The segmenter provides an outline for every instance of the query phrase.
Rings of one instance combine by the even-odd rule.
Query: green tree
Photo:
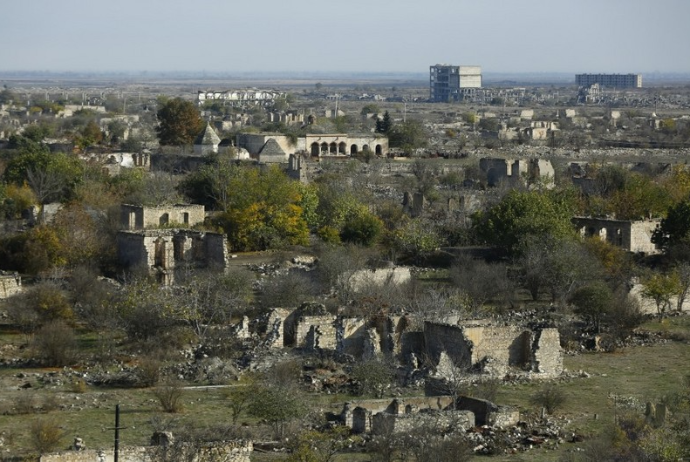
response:
[[[309,409],[298,390],[288,389],[280,386],[264,384],[254,389],[253,395],[247,409],[248,413],[253,417],[264,420],[271,424],[277,436],[281,437],[281,440],[285,435],[285,425],[289,421],[303,417]]]
[[[594,281],[575,290],[570,299],[571,303],[575,306],[575,312],[587,318],[596,331],[600,333],[601,321],[610,309],[614,299],[613,293],[607,284],[601,281]]]
[[[376,121],[376,125],[375,130],[376,133],[389,134],[394,126],[388,111],[385,111],[382,119]]]
[[[388,134],[390,146],[403,149],[409,156],[413,150],[427,146],[428,142],[428,135],[421,121],[412,119],[401,123],[394,125]]]
[[[234,192],[229,196],[227,212],[220,215],[217,221],[224,229],[233,248],[240,251],[273,249],[287,245],[303,245],[307,243],[309,230],[300,205],[302,200],[300,185],[288,177],[276,166],[264,170],[253,168],[240,168],[229,183],[229,191]]]
[[[652,238],[652,242],[667,252],[670,248],[680,245],[688,244],[690,240],[690,200],[686,200],[668,208],[666,218],[662,219],[660,224],[653,233]]]
[[[642,294],[645,298],[649,298],[655,302],[658,314],[662,316],[672,308],[671,298],[680,292],[680,281],[677,273],[672,272],[667,274],[654,272],[643,278],[642,283],[643,287]]]
[[[341,241],[369,247],[373,245],[381,233],[383,227],[383,223],[378,217],[367,210],[362,209],[348,218],[343,227],[340,233]]]
[[[160,144],[165,145],[182,146],[191,145],[196,137],[201,131],[204,125],[199,112],[195,105],[191,101],[186,101],[181,98],[175,98],[167,101],[158,111],[157,114],[159,124],[157,130]]]
[[[380,359],[373,359],[356,364],[352,369],[351,376],[359,385],[358,391],[360,395],[373,395],[377,398],[382,398],[387,388],[390,387],[394,377],[394,370],[390,363]]]
[[[473,222],[478,237],[488,244],[495,246],[509,254],[515,255],[520,253],[520,246],[523,241],[531,236],[539,238],[549,235],[559,239],[574,236],[574,231],[571,220],[575,210],[575,198],[568,192],[519,191],[513,189],[497,204],[485,212],[481,212],[474,215]]]

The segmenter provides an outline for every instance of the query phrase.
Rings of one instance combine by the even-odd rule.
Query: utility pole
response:
[[[119,430],[123,430],[128,427],[120,427],[120,406],[121,405],[117,404],[115,410],[115,427],[111,428],[108,428],[108,430],[114,430],[114,462],[118,462],[119,456]]]

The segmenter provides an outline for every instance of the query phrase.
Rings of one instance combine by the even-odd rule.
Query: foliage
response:
[[[286,245],[305,245],[308,240],[308,227],[300,204],[302,199],[300,185],[289,178],[275,166],[263,171],[253,168],[240,168],[229,184],[229,190],[235,192],[229,196],[227,211],[218,217],[217,222],[226,232],[232,248],[240,251],[259,250],[282,247]]]
[[[658,314],[662,315],[666,312],[672,309],[671,299],[674,295],[678,294],[680,290],[680,281],[677,273],[672,272],[666,274],[658,272],[652,272],[642,279],[643,288],[642,293],[643,297],[648,298],[654,301],[657,307]]]
[[[389,112],[385,111],[382,119],[376,121],[375,133],[389,134],[394,127],[394,125],[391,119]]]
[[[449,275],[452,282],[460,291],[463,297],[465,307],[471,314],[476,316],[481,308],[490,300],[502,296],[512,299],[512,294],[501,294],[501,291],[507,288],[509,292],[513,288],[505,285],[507,278],[507,269],[505,265],[493,264],[489,264],[482,260],[477,260],[470,258],[460,258],[453,265],[450,270]]]
[[[562,303],[577,286],[587,281],[595,279],[601,275],[601,267],[595,258],[586,251],[580,243],[571,238],[560,239],[550,235],[545,235],[540,237],[535,235],[527,238],[521,247],[518,262],[521,268],[521,276],[524,287],[529,290],[533,300],[537,300],[541,291],[545,290],[550,293],[552,301]]]
[[[435,251],[440,247],[441,241],[434,229],[429,226],[429,223],[421,219],[413,219],[408,221],[403,225],[389,234],[389,240],[390,246],[401,258],[412,258],[416,263],[420,263],[426,256]]]
[[[401,148],[406,154],[410,155],[413,150],[424,147],[428,144],[428,136],[424,127],[421,121],[411,119],[401,123],[395,124],[388,134],[389,138],[389,143],[391,147]]]
[[[177,413],[182,411],[183,407],[182,399],[184,394],[184,391],[181,385],[175,382],[168,382],[157,387],[152,390],[152,394],[158,401],[164,412],[171,413]]]
[[[35,333],[33,345],[45,365],[52,367],[62,367],[72,365],[76,357],[76,342],[73,330],[62,321],[56,320],[45,325]]]
[[[40,417],[31,422],[29,430],[31,445],[40,455],[57,449],[66,435],[66,432],[61,427],[57,419],[52,417]]]
[[[193,102],[186,101],[181,98],[169,99],[158,111],[157,116],[159,124],[157,128],[158,137],[161,145],[183,146],[193,144],[195,138],[203,130],[203,121],[200,116],[199,112]]]
[[[568,192],[551,192],[511,190],[499,203],[483,213],[478,213],[472,218],[478,237],[488,244],[495,246],[512,255],[520,254],[520,244],[530,237],[537,239],[550,235],[559,239],[574,236],[574,231],[570,220],[575,209],[575,200]]]
[[[562,389],[558,385],[551,383],[547,383],[535,392],[530,398],[531,404],[544,408],[546,412],[551,415],[565,404],[568,399]]]
[[[608,285],[601,281],[594,281],[575,290],[570,298],[571,303],[575,306],[575,312],[587,318],[597,331],[599,331],[601,318],[608,312],[613,302],[613,294]]]
[[[14,184],[4,185],[0,184],[0,215],[10,219],[15,219],[20,217],[23,211],[38,203],[38,199],[32,189],[25,183],[20,185]]]
[[[357,213],[353,214],[344,224],[340,234],[341,241],[364,246],[371,246],[375,243],[383,228],[383,223],[377,216],[364,209],[360,209]]]
[[[357,392],[361,395],[373,395],[377,398],[382,398],[387,388],[389,388],[394,378],[394,370],[391,363],[382,359],[373,359],[356,364],[352,369],[351,376],[359,385]]]
[[[666,217],[662,219],[660,224],[654,232],[652,236],[652,242],[667,252],[672,247],[690,241],[690,200],[685,200],[669,208]]]
[[[349,444],[349,428],[342,426],[338,426],[323,432],[315,430],[305,431],[292,441],[290,445],[291,453],[285,461],[292,462],[328,462],[333,461],[337,453]]]
[[[309,409],[300,393],[295,390],[286,393],[286,389],[278,385],[263,384],[256,387],[247,409],[248,413],[252,416],[265,421],[272,425],[277,435],[284,436],[285,424],[291,420],[303,417]]]
[[[224,395],[227,401],[233,425],[235,425],[240,415],[246,411],[254,395],[254,387],[255,383],[250,379],[245,379],[242,383],[229,387]]]

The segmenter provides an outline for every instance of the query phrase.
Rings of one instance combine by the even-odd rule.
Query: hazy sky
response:
[[[481,65],[484,72],[690,72],[690,0],[254,0],[2,0],[0,7],[0,70],[106,71],[311,72],[427,72],[430,65],[438,63]]]

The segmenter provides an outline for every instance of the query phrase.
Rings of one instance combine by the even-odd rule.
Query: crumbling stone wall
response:
[[[22,289],[21,278],[18,274],[12,273],[0,272],[0,299],[5,299],[17,294],[21,292]]]
[[[380,285],[389,284],[398,285],[406,283],[411,280],[411,273],[409,267],[397,267],[393,268],[384,268],[373,270],[359,270],[350,274],[344,275],[349,285],[350,290],[357,291],[361,290],[369,285]]]
[[[127,268],[142,266],[159,276],[160,282],[167,284],[173,284],[175,277],[175,270],[191,265],[197,267],[213,267],[223,270],[228,267],[229,255],[226,236],[221,234],[180,229],[165,229],[161,230],[121,231],[117,233],[117,253],[120,264]]]
[[[322,315],[318,316],[303,316],[299,318],[295,326],[294,346],[300,348],[305,348],[310,350],[319,349],[329,349],[334,350],[336,347],[336,328],[335,323],[336,319],[336,315]]]
[[[545,159],[517,159],[519,160],[496,158],[482,158],[480,161],[480,170],[486,177],[487,184],[490,186],[496,186],[502,182],[509,182],[512,184],[524,183],[526,180],[546,182],[545,184],[549,185],[553,184],[555,172],[550,161]]]
[[[473,413],[469,411],[455,410],[423,412],[411,414],[397,414],[379,413],[374,415],[372,419],[371,430],[372,434],[377,434],[386,435],[400,433],[409,433],[419,428],[432,429],[437,432],[446,432],[454,430],[459,431],[464,431],[475,426],[475,417]]]
[[[434,365],[441,366],[442,358],[446,358],[461,371],[473,371],[487,373],[499,377],[510,373],[537,373],[543,376],[558,376],[562,371],[563,363],[559,335],[557,329],[543,329],[535,332],[519,326],[496,326],[491,324],[462,326],[430,322],[425,322],[424,331],[426,353]],[[443,374],[448,367],[444,367],[436,372]]]
[[[340,318],[336,324],[336,350],[340,353],[350,355],[356,358],[362,358],[364,351],[364,340],[367,335],[368,323],[366,319],[362,318]]]
[[[187,204],[181,204],[166,206],[153,207],[124,204],[122,204],[120,214],[121,228],[127,230],[139,230],[147,228],[155,228],[171,224],[182,225],[190,227],[204,222],[205,216],[205,210],[203,205]]]
[[[396,415],[415,413],[425,410],[446,410],[453,404],[453,398],[449,396],[436,396],[432,397],[417,397],[390,399],[384,399],[362,400],[346,402],[341,413],[340,418],[344,425],[350,428],[357,433],[362,433],[371,431],[373,423],[373,416],[380,413],[384,413]]]
[[[476,425],[487,425],[499,427],[505,427],[515,425],[519,420],[520,415],[518,410],[510,407],[498,406],[490,401],[464,396],[460,396],[456,402],[456,409],[460,411],[470,411],[474,416]]]
[[[592,218],[586,217],[576,217],[572,220],[575,225],[583,237],[597,237],[619,247],[631,252],[640,252],[650,254],[655,254],[659,252],[655,245],[651,242],[651,238],[654,231],[660,223],[659,219],[634,221]]]

